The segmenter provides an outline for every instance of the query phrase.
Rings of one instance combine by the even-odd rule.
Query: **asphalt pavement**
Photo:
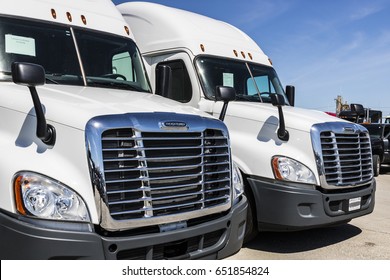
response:
[[[390,260],[390,167],[383,167],[383,172],[377,177],[376,204],[373,213],[365,216],[354,219],[349,223],[344,225],[334,227],[295,232],[277,233],[271,232],[261,233],[252,241],[247,244],[236,254],[228,258],[231,260]]]

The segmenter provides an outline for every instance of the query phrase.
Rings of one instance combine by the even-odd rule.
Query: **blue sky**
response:
[[[228,22],[241,29],[256,41],[267,55],[272,59],[275,68],[283,85],[293,84],[296,88],[296,106],[325,111],[335,111],[335,98],[340,94],[347,103],[360,103],[369,108],[382,110],[384,115],[390,115],[390,1],[384,0],[341,0],[337,1],[301,0],[247,0],[243,1],[219,0],[151,0],[149,1],[187,10]],[[121,0],[112,0],[115,4],[126,2]]]

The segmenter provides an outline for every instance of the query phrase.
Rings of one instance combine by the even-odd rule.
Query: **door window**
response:
[[[168,66],[171,70],[172,77],[171,86],[170,90],[165,97],[178,101],[182,103],[186,103],[190,101],[192,97],[192,87],[189,75],[184,62],[181,60],[174,60],[172,61],[168,61],[159,63],[156,68],[160,65],[164,65]],[[159,75],[157,71],[156,76]],[[158,80],[158,78],[155,79]]]

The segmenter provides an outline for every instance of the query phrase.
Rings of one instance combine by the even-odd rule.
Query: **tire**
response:
[[[381,164],[379,155],[373,155],[373,166],[374,176],[376,177],[380,174]]]
[[[249,242],[255,238],[258,234],[257,223],[257,219],[255,213],[255,209],[256,209],[253,198],[251,194],[252,193],[244,192],[247,197],[248,204],[246,221],[246,225],[243,243],[245,244]]]

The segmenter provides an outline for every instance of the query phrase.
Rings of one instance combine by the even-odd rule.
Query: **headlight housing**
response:
[[[243,193],[244,192],[244,188],[243,179],[240,171],[238,167],[234,162],[232,165],[232,173],[233,193],[233,204],[236,204]]]
[[[73,190],[59,182],[45,176],[31,172],[20,172],[15,175],[14,180],[14,186],[16,207],[19,213],[26,216],[30,216],[45,219],[58,220],[75,221],[90,222],[90,219],[86,205],[82,198]]]
[[[308,167],[301,163],[293,159],[286,157],[280,156],[276,156],[272,158],[272,167],[274,174],[275,178],[280,180],[291,181],[300,183],[315,184],[317,183],[314,174]]]

